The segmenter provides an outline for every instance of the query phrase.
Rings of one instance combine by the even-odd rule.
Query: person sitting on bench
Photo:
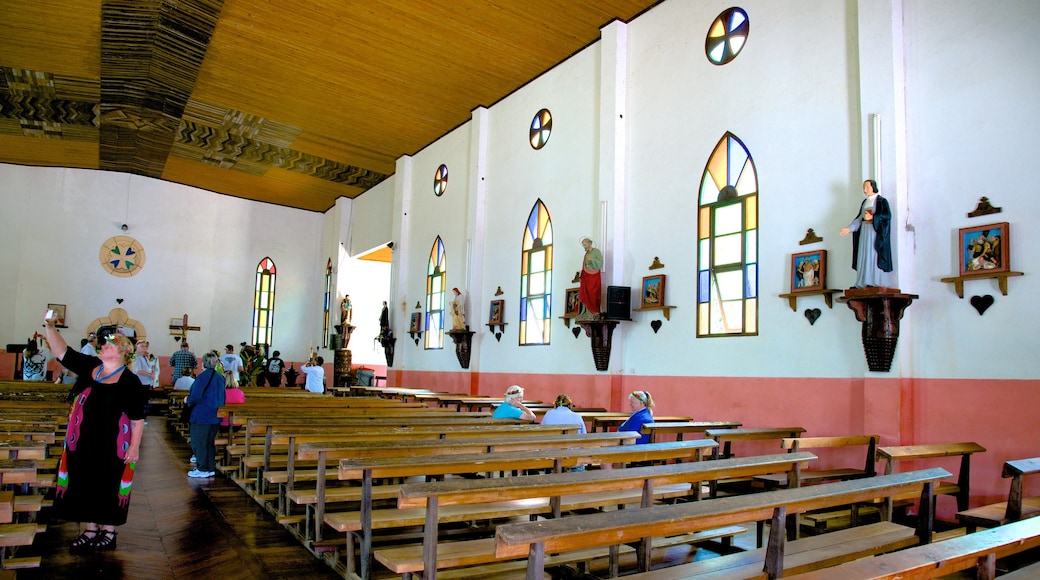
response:
[[[504,403],[496,407],[492,415],[493,418],[515,418],[528,421],[534,421],[536,417],[534,413],[523,404],[523,399],[524,389],[517,385],[513,385],[507,388],[504,398]]]
[[[653,422],[652,409],[654,405],[651,395],[646,391],[638,390],[632,392],[629,396],[629,402],[632,414],[627,420],[618,427],[617,431],[633,431],[640,434],[639,438],[636,440],[636,444],[644,444],[650,442],[650,435],[640,433],[644,424]]]

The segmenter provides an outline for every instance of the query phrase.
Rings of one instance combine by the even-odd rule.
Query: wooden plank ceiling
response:
[[[627,22],[658,0],[317,0],[306,2],[255,0],[1,0],[0,5],[0,163],[88,168],[139,174],[240,197],[313,211],[327,211],[339,196],[355,197],[393,173],[398,156],[414,153],[470,118],[473,108],[490,105],[599,38],[599,28],[616,18]]]

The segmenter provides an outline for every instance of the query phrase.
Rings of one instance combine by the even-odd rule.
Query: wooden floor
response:
[[[70,556],[67,546],[79,533],[79,523],[49,521],[42,515],[40,521],[47,524],[47,531],[37,536],[33,545],[20,551],[17,556],[42,555],[42,566],[37,569],[24,569],[17,572],[17,579],[169,579],[192,578],[249,579],[339,579],[338,575],[317,559],[232,482],[220,475],[207,479],[191,479],[186,476],[190,449],[182,438],[165,424],[165,418],[150,416],[145,431],[139,464],[135,475],[128,523],[118,528],[118,550],[86,556]]]

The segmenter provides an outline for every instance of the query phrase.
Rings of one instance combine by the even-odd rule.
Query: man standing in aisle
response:
[[[189,349],[189,344],[184,340],[182,340],[178,351],[172,354],[169,359],[169,364],[173,369],[172,377],[183,377],[183,369],[188,368],[193,372],[198,366],[198,362],[195,356]]]

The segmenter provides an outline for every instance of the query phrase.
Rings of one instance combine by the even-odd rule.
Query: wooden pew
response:
[[[909,461],[956,457],[961,458],[956,482],[944,482],[936,488],[936,495],[953,495],[956,499],[958,512],[969,509],[970,485],[970,460],[972,454],[986,451],[986,449],[974,442],[883,447],[878,449],[877,460],[885,460],[885,474],[895,473],[895,464],[901,461]],[[890,517],[897,502],[902,507],[908,506],[913,499],[906,497],[888,497],[885,503],[885,513]]]
[[[599,434],[527,437],[504,437],[486,438],[478,441],[464,440],[426,440],[412,441],[407,446],[394,441],[356,442],[317,442],[300,444],[296,456],[299,461],[317,461],[316,490],[318,500],[315,506],[315,540],[321,541],[322,523],[324,519],[324,494],[326,482],[326,461],[331,460],[366,458],[395,457],[405,454],[413,461],[420,457],[442,455],[458,455],[472,453],[490,453],[509,450],[518,451],[530,450],[590,448],[623,445],[634,442],[634,433],[599,433]]]
[[[830,580],[836,578],[843,580],[869,580],[925,579],[945,577],[967,570],[976,569],[976,578],[990,580],[996,577],[995,567],[997,559],[1040,547],[1040,519],[1035,518],[1011,523],[998,527],[892,553],[850,562],[834,567],[792,576],[784,576],[792,580]],[[1036,578],[1039,571],[1035,565],[1027,570],[1000,576],[1005,579],[1018,578]]]
[[[715,429],[732,429],[739,428],[742,424],[738,421],[674,421],[670,422],[660,421],[651,422],[642,425],[641,432],[650,436],[650,443],[657,442],[658,435],[673,434],[679,442],[683,440],[684,436],[693,433],[704,433],[708,430]]]
[[[675,534],[682,534],[745,521],[771,519],[769,547],[626,577],[642,580],[691,576],[701,569],[719,570],[729,564],[733,574],[745,573],[754,578],[764,573],[768,579],[780,578],[786,572],[797,573],[915,544],[930,542],[933,519],[930,511],[935,483],[950,473],[938,467],[926,470],[717,499],[671,506],[659,506],[569,517],[555,520],[499,525],[496,529],[496,556],[502,558],[528,557],[528,579],[542,578],[546,554],[613,545]],[[807,511],[911,492],[920,493],[922,510],[916,531],[887,521],[787,543],[784,522],[787,517]],[[805,553],[795,545],[801,542],[815,543],[818,547]],[[847,542],[855,534],[858,542],[838,548],[834,541]],[[785,551],[797,557],[785,558]]]
[[[288,515],[286,495],[294,491],[296,482],[316,480],[317,470],[299,470],[295,458],[298,443],[352,441],[377,437],[384,440],[399,439],[403,440],[422,439],[471,439],[493,437],[505,435],[560,435],[577,434],[577,426],[527,424],[461,425],[448,424],[419,426],[403,428],[394,426],[381,429],[374,427],[352,427],[328,426],[280,429],[278,425],[271,425],[265,444],[263,480],[265,488],[272,484],[278,486],[278,515]],[[286,470],[271,470],[271,454],[269,450],[276,445],[286,447]],[[249,457],[243,459],[249,469]]]
[[[799,427],[781,427],[779,428],[741,428],[709,429],[705,431],[705,436],[715,440],[718,444],[713,453],[712,459],[721,459],[733,457],[732,444],[739,441],[757,441],[780,440],[784,438],[798,438],[806,429]],[[729,481],[715,481],[709,487],[710,497],[718,497],[719,484],[735,484],[745,480],[731,480]]]
[[[339,479],[360,481],[362,486],[362,499],[359,511],[327,514],[323,518],[325,523],[348,536],[348,562],[353,562],[352,533],[360,533],[360,547],[361,577],[367,579],[370,570],[373,521],[373,507],[374,479],[409,477],[417,475],[436,476],[451,474],[512,470],[551,469],[558,473],[563,469],[581,465],[597,465],[603,463],[627,463],[636,461],[699,460],[702,454],[716,446],[712,440],[692,440],[683,442],[637,445],[625,445],[587,449],[560,448],[525,451],[504,451],[485,454],[448,455],[425,458],[411,457],[392,457],[368,460],[340,460]],[[627,436],[631,442],[637,436],[633,431],[617,434]],[[417,525],[425,519],[420,513],[418,522],[411,520]]]
[[[956,516],[959,521],[967,527],[967,533],[974,533],[978,527],[991,528],[1024,519],[1040,515],[1040,497],[1023,498],[1024,476],[1040,473],[1040,457],[1034,458],[1015,460],[1005,462],[1002,469],[1002,478],[1011,478],[1011,485],[1007,502],[996,503],[958,512]]]
[[[413,573],[426,570],[425,578],[432,579],[440,568],[490,563],[494,561],[494,538],[470,541],[466,546],[459,542],[450,543],[455,555],[442,561],[438,560],[438,512],[441,507],[484,505],[537,498],[548,498],[551,517],[558,518],[574,506],[633,504],[649,508],[658,490],[679,484],[700,486],[701,482],[720,478],[749,476],[777,471],[792,471],[795,467],[817,458],[810,453],[787,453],[736,459],[585,472],[559,473],[521,477],[403,484],[397,504],[399,509],[425,508],[423,545],[419,546],[400,547],[375,551],[375,558],[396,573]],[[738,528],[726,527],[707,535],[712,539],[722,534],[738,533]],[[617,561],[615,557],[610,565],[616,576]],[[640,560],[650,558],[648,553],[640,552]],[[458,556],[463,552],[468,553],[464,559]]]

